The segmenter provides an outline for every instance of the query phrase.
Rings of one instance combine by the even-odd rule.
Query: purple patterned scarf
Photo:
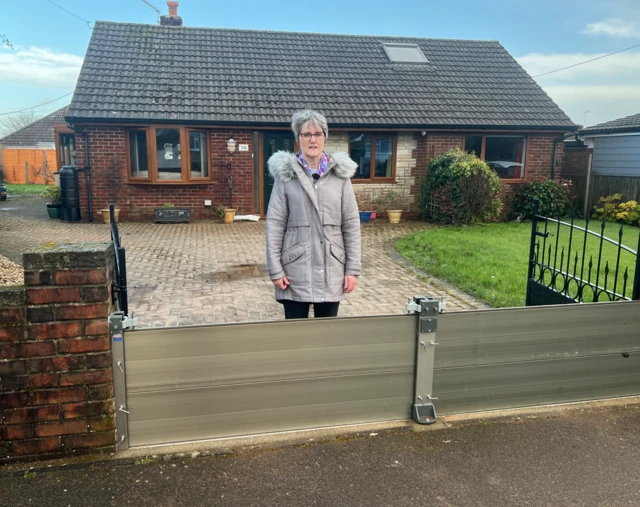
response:
[[[326,172],[328,163],[328,156],[323,152],[319,163],[318,170],[319,175],[322,176]],[[300,151],[297,156],[302,165],[311,173],[313,173],[303,156],[302,151]]]

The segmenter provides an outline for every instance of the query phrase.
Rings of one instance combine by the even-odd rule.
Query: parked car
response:
[[[0,201],[3,201],[7,199],[7,190],[5,185],[4,184],[0,184]]]

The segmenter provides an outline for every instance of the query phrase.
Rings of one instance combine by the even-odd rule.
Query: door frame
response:
[[[258,144],[257,148],[258,152],[258,175],[257,175],[259,182],[259,209],[261,218],[265,218],[266,216],[264,193],[265,162],[264,157],[264,135],[271,133],[282,133],[283,130],[272,129],[274,130],[264,130],[258,131]],[[298,152],[299,148],[297,141],[294,136],[294,147],[293,145],[294,152]]]

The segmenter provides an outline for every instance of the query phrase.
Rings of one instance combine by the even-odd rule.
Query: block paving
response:
[[[194,221],[188,224],[120,223],[122,245],[126,248],[129,292],[129,307],[138,318],[138,328],[197,325],[219,323],[276,320],[283,319],[282,307],[273,299],[273,286],[266,272],[265,259],[265,222],[237,222],[230,226],[212,221]],[[487,308],[485,304],[447,283],[419,270],[400,257],[393,247],[394,242],[406,235],[429,228],[427,223],[407,220],[396,226],[381,220],[362,225],[363,271],[357,289],[340,307],[340,316],[386,315],[403,313],[407,295],[445,296],[448,312],[453,311]],[[99,219],[92,223],[72,223],[49,219],[43,202],[38,197],[12,197],[0,204],[0,255],[21,265],[23,251],[48,242],[109,241],[109,227]]]

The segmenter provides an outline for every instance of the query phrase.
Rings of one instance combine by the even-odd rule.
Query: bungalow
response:
[[[65,125],[65,118],[69,106],[65,106],[5,137],[0,140],[0,164],[4,169],[6,182],[15,184],[36,183],[42,184],[53,183],[53,174],[63,165],[71,165],[75,163],[73,159],[73,136],[59,138],[57,144],[54,135],[55,126]]]
[[[578,128],[498,42],[302,33],[185,27],[177,13],[177,2],[169,2],[170,15],[161,17],[160,26],[96,21],[68,114],[69,128],[59,133],[75,134],[78,158],[85,166],[80,175],[83,218],[92,200],[92,213],[114,201],[125,220],[150,220],[154,208],[168,203],[190,208],[192,218],[212,217],[211,204],[236,207],[240,213],[265,214],[273,182],[264,165],[274,151],[297,149],[289,126],[292,113],[303,108],[317,109],[328,118],[330,131],[325,150],[347,152],[360,165],[352,181],[361,207],[369,208],[375,197],[394,188],[401,196],[405,211],[416,213],[422,176],[426,173],[429,160],[455,147],[475,152],[490,164],[503,179],[505,195],[527,176],[550,176],[563,157],[559,138]]]

